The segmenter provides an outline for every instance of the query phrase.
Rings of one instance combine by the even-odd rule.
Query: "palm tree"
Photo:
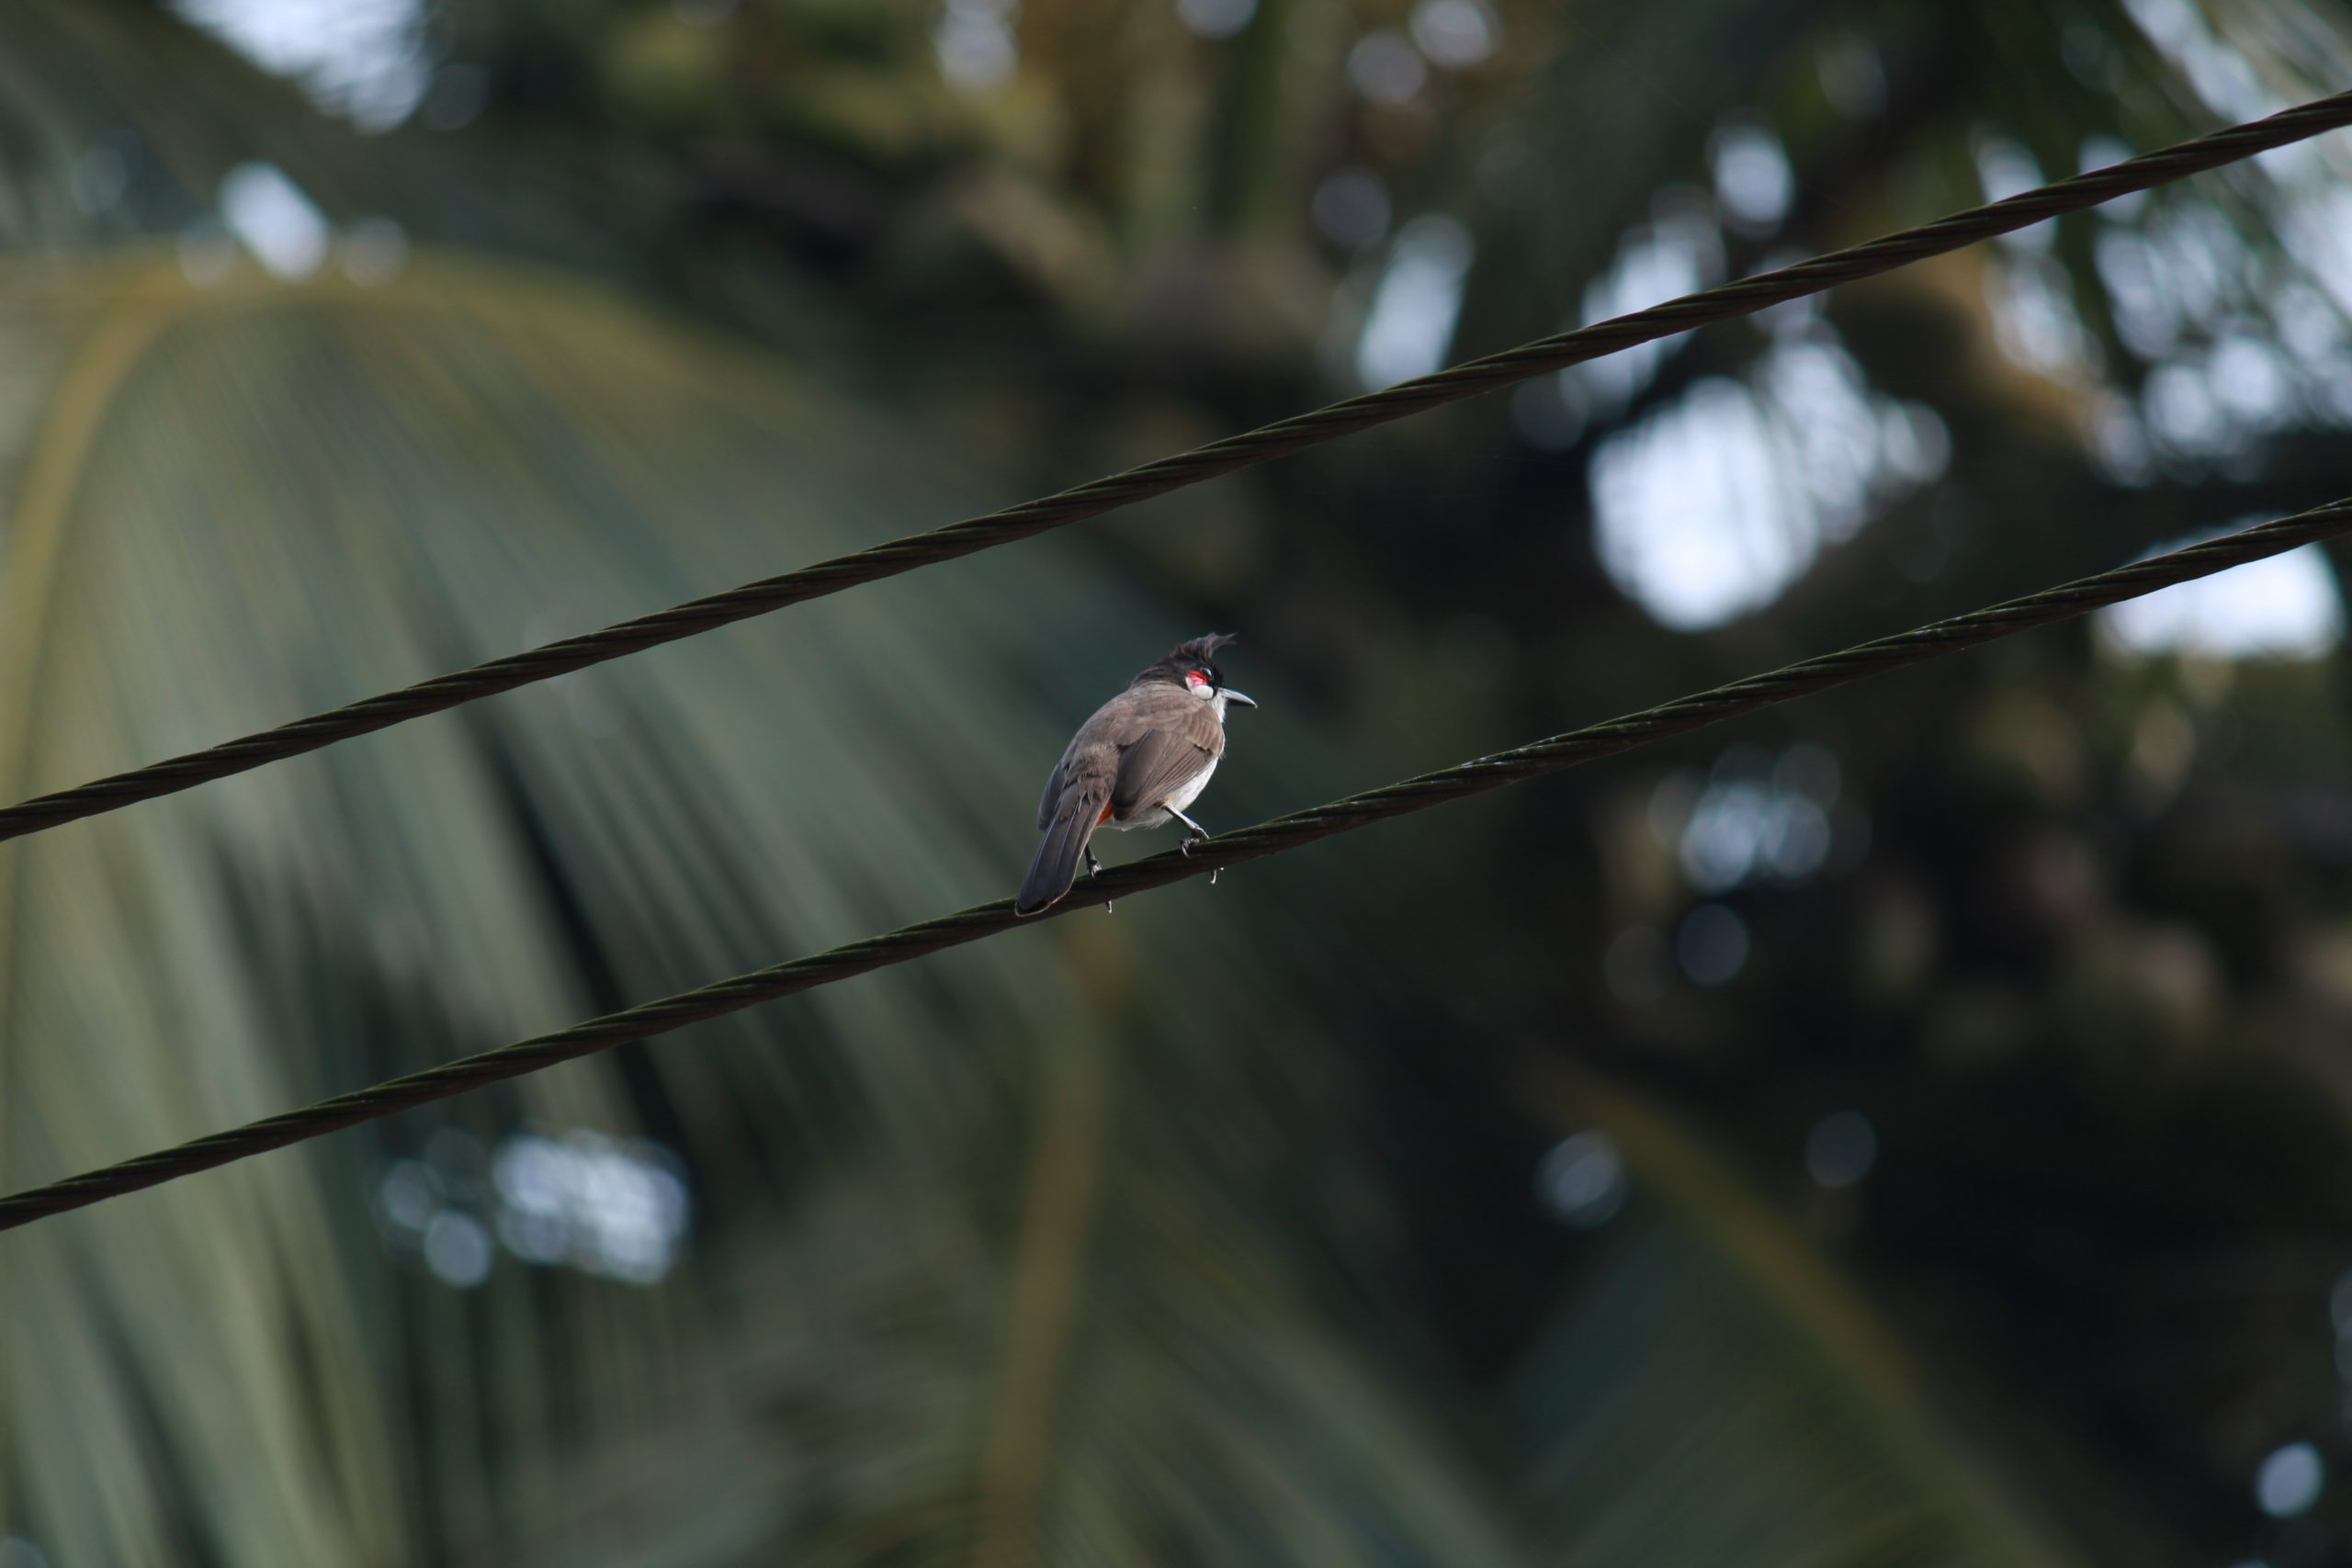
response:
[[[2202,1484],[2244,1467],[2211,1397],[2101,1440],[2094,1417],[2141,1386],[2146,1366],[2089,1367],[2037,1389],[2024,1326],[2110,1321],[2000,1204],[2027,1179],[2041,1211],[2078,1221],[2119,1169],[2121,1213],[2194,1228],[2197,1256],[2261,1239],[2251,1214],[2291,1229],[2307,1292],[2330,1225],[2342,1120],[2260,1092],[2302,1070],[2272,1041],[2217,1124],[2186,1117],[2175,1085],[2138,1127],[2270,1130],[2223,1202],[2190,1198],[2076,1126],[2033,1158],[1982,1135],[2014,1125],[2016,1094],[2097,1101],[2146,1090],[2146,1051],[2231,1037],[2265,988],[2188,992],[2239,890],[2210,877],[2072,911],[2042,954],[1903,947],[2154,755],[2146,713],[2219,711],[2157,675],[2078,745],[2068,716],[2103,701],[2076,653],[2004,693],[1980,671],[1915,687],[1930,739],[1871,735],[1886,693],[1849,701],[1843,795],[1873,831],[1868,869],[1775,892],[1764,882],[1702,900],[1756,933],[1731,988],[1603,982],[1698,889],[1678,856],[1673,774],[1570,782],[1519,808],[1402,833],[1084,917],[0,1237],[0,1498],[6,1527],[59,1562],[2165,1562],[2243,1536],[2245,1506],[2167,1507],[2154,1455]],[[1421,15],[1262,2],[1229,39],[1215,9],[981,8],[1021,67],[989,85],[941,77],[937,19],[913,9],[450,5],[431,96],[408,128],[374,140],[165,13],[30,0],[0,24],[0,109],[26,150],[1,218],[0,754],[14,799],[977,509],[1190,434],[1315,400],[1399,268],[1456,244],[1462,351],[1547,329],[1696,234],[1656,192],[1698,186],[1740,130],[1770,123],[1802,195],[1777,220],[1713,225],[1724,266],[1972,198],[2016,149],[2055,173],[2096,133],[2141,146],[2224,110],[2192,97],[2195,56],[2118,7],[1956,27],[1906,7],[1826,7],[1795,28],[1752,7],[1462,6],[1454,44]],[[2104,294],[2128,231],[2151,243],[2319,196],[2290,167],[1832,306],[1827,328],[1718,334],[1559,415],[1503,403],[1135,517],[892,582],[0,850],[0,1170],[17,1187],[1004,890],[1024,853],[1034,784],[1073,716],[1129,667],[1211,622],[1250,626],[1270,712],[1238,736],[1217,819],[1242,819],[1713,671],[1883,628],[1884,591],[1941,494],[2024,516],[2065,502],[2119,517],[1955,548],[1942,581],[2017,589],[2328,470],[2324,412],[2254,434],[2259,462],[2149,450],[2174,489],[2139,491],[2125,452],[2007,441],[2038,410],[2088,427],[2178,357],[2132,359],[2128,302]],[[1864,407],[1933,411],[1951,482],[1883,475],[1777,613],[1671,636],[1640,609],[1643,579],[1557,567],[1611,441],[1725,387],[1794,421],[1774,364],[1847,365]],[[1826,1094],[1868,1100],[1888,1150],[1869,1209],[1848,1186],[1792,1204],[1786,1178]],[[2066,288],[2101,369],[1963,359],[2007,288]],[[2313,12],[2248,5],[2217,18],[2255,79],[2291,96],[2334,44]],[[2240,1302],[2205,1340],[2281,1377],[2291,1352]],[[1951,1311],[1918,1299],[1973,1265],[2023,1281]],[[2261,238],[2217,299],[2313,264]],[[1361,174],[1396,221],[1350,231],[1329,210]],[[2304,725],[2308,671],[2253,674]],[[1970,1041],[2022,1054],[1951,1076]],[[2180,1252],[2112,1254],[2143,1280]]]

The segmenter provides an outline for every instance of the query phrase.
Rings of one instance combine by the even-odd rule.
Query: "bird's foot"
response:
[[[1090,847],[1083,852],[1085,863],[1090,876],[1098,876],[1102,873],[1101,864]]]
[[[1106,914],[1114,913],[1114,902],[1110,900],[1106,900],[1104,906]]]
[[[1211,836],[1205,829],[1171,805],[1168,807],[1170,815],[1187,829],[1187,835],[1180,845],[1180,852],[1187,856],[1191,854],[1194,844]],[[1211,882],[1214,886],[1217,874],[1216,868],[1212,868]]]
[[[1211,836],[1197,828],[1180,843],[1180,852],[1188,856],[1192,853],[1193,845]],[[1211,876],[1211,886],[1216,885],[1220,868],[1212,868]]]

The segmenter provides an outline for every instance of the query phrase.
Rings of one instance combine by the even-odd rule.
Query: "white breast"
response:
[[[1216,770],[1218,759],[1213,757],[1197,775],[1176,790],[1125,820],[1114,819],[1104,823],[1101,827],[1122,831],[1159,827],[1171,819],[1166,806],[1172,804],[1176,810],[1184,810],[1200,795]]]
[[[1178,810],[1184,810],[1200,795],[1216,770],[1219,758],[1210,758],[1206,766],[1189,782],[1164,798]]]

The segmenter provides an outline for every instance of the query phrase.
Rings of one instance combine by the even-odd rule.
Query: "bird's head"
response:
[[[1156,664],[1137,676],[1136,683],[1164,682],[1180,685],[1204,702],[1215,703],[1221,717],[1228,702],[1253,708],[1258,705],[1252,697],[1227,686],[1216,656],[1221,649],[1237,640],[1232,634],[1208,634],[1180,645]]]

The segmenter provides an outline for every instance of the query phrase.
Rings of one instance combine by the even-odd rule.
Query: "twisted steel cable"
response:
[[[1743,679],[1638,712],[1210,838],[1102,874],[1041,917],[1017,918],[1009,900],[998,900],[601,1017],[0,1199],[1,1231],[707,1020],[899,964],[1111,899],[1133,895],[1677,736],[1722,720],[2075,616],[2102,606],[2352,531],[2352,498],[2007,602]]]
[[[2352,92],[2346,92],[1869,242],[1525,344],[1231,436],[1067,490],[503,657],[213,746],[0,808],[0,840],[20,837],[315,750],[340,741],[878,580],[1023,539],[1375,426],[1630,347],[1748,314],[2224,164],[2352,123]]]

